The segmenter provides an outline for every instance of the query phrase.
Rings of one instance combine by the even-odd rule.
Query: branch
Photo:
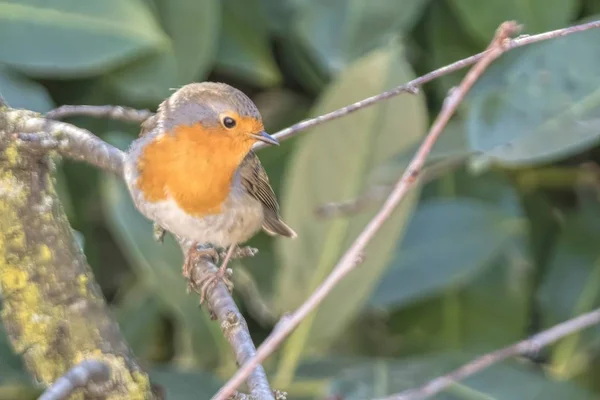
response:
[[[77,389],[86,388],[92,385],[101,385],[110,379],[110,369],[102,362],[95,360],[84,360],[72,368],[64,375],[54,382],[37,400],[63,400],[69,398]]]
[[[335,119],[340,118],[363,108],[371,106],[379,102],[396,96],[405,92],[416,93],[421,86],[440,77],[457,71],[472,65],[487,57],[491,50],[489,48],[482,52],[440,68],[430,72],[407,83],[396,87],[390,90],[320,116],[302,121],[280,131],[273,135],[280,141],[282,141],[296,135],[302,131]],[[583,31],[600,27],[600,20],[565,28],[559,29],[536,35],[524,35],[518,38],[511,40],[505,44],[506,50],[510,50],[519,47]],[[260,143],[254,146],[255,150],[265,147],[265,143]]]
[[[337,284],[349,273],[355,268],[356,261],[383,224],[394,211],[409,190],[416,182],[420,171],[433,145],[472,86],[490,64],[507,50],[508,37],[518,29],[515,22],[505,22],[499,28],[485,55],[467,74],[459,86],[447,97],[442,110],[434,122],[427,136],[394,189],[380,210],[360,234],[325,280],[295,312],[279,323],[277,327],[261,345],[258,349],[255,357],[241,367],[238,371],[220,390],[213,399],[218,400],[226,400],[253,370],[256,366],[277,349],[282,341],[320,304]]]
[[[86,116],[98,118],[106,118],[123,121],[140,123],[144,121],[154,114],[148,110],[138,110],[133,108],[118,106],[102,106],[80,105],[64,105],[49,112],[44,116],[48,119],[57,120],[75,116]]]
[[[542,348],[555,342],[564,337],[592,326],[600,323],[600,308],[593,311],[579,316],[552,327],[535,335],[528,339],[496,351],[484,355],[468,363],[448,374],[437,378],[417,389],[411,390],[387,397],[380,400],[418,400],[430,397],[441,392],[458,381],[462,380],[506,359],[524,354],[538,351]]]
[[[207,300],[210,313],[219,320],[221,328],[225,337],[232,347],[238,365],[243,365],[255,355],[256,351],[245,320],[241,314],[227,287],[222,281],[218,280],[216,285],[208,291]],[[263,366],[258,366],[246,379],[249,390],[254,399],[274,400]],[[198,259],[192,267],[190,281],[191,288],[200,293],[202,284],[207,277],[217,272],[217,268],[208,255]],[[183,253],[187,255],[190,244],[182,241],[180,243]]]
[[[13,110],[7,113],[13,132],[25,132],[16,135],[17,139],[16,143],[27,148],[44,152],[50,148],[64,156],[88,163],[122,176],[123,163],[126,155],[120,150],[102,140],[88,131],[63,122],[51,121],[40,118],[38,114],[20,110]],[[226,337],[232,346],[238,363],[242,364],[255,354],[255,348],[244,319],[237,307],[228,290],[220,284],[209,292],[206,299],[209,308],[219,321]],[[261,367],[256,373],[248,377],[248,386],[253,397],[263,399],[269,399],[270,388],[264,371]],[[193,283],[203,281],[203,277],[209,276],[216,268],[211,262],[199,262],[193,267]],[[187,254],[187,247],[186,243],[181,243],[183,254]]]
[[[124,156],[123,152],[107,143],[87,130],[79,128],[67,123],[49,120],[40,117],[39,114],[22,110],[12,110],[7,112],[7,119],[11,124],[10,131],[15,133],[17,139],[29,149],[37,149],[43,152],[54,150],[63,156],[88,163],[121,176],[123,168]]]
[[[149,378],[137,363],[123,338],[115,321],[111,318],[106,303],[72,231],[54,188],[51,172],[55,166],[47,155],[20,145],[19,141],[14,139],[18,130],[27,124],[28,119],[36,120],[37,114],[22,110],[18,111],[5,108],[0,110],[0,285],[3,296],[2,319],[13,349],[23,357],[26,367],[38,382],[47,386],[58,380],[74,366],[92,356],[111,370],[111,379],[101,386],[101,394],[88,387],[87,393],[92,397],[100,395],[117,398],[152,398]]]

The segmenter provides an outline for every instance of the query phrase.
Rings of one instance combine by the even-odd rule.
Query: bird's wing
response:
[[[152,131],[156,126],[157,118],[157,114],[155,114],[149,117],[140,124],[140,130],[139,137],[141,137]]]
[[[250,151],[240,165],[240,171],[241,183],[249,194],[261,202],[264,208],[265,220],[263,224],[263,229],[268,233],[272,235],[280,235],[290,237],[295,237],[296,233],[286,224],[279,218],[279,205],[275,195],[270,185],[268,177],[258,158],[254,152]]]

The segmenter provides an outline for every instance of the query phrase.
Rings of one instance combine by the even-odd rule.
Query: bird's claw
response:
[[[215,248],[209,247],[191,246],[188,251],[187,256],[184,263],[182,272],[184,277],[190,282],[192,277],[191,275],[194,264],[201,258],[207,256],[211,257],[216,264],[219,260],[219,254]]]
[[[220,256],[218,251],[213,247],[192,246],[189,250],[183,266],[183,275],[188,281],[188,293],[195,289],[200,295],[200,304],[203,304],[208,294],[216,285],[221,280],[231,293],[233,289],[233,284],[230,278],[232,271],[224,266],[220,267],[217,272],[212,273],[198,281],[192,280],[192,272],[194,265],[198,262],[200,258],[210,256],[215,264],[219,262]],[[246,248],[242,248],[241,251],[244,255],[250,253],[255,254],[255,252],[251,251]]]
[[[166,232],[166,230],[156,223],[154,223],[153,226],[153,236],[154,240],[161,244],[163,243]]]
[[[208,276],[204,278],[200,286],[199,292],[200,296],[200,304],[203,304],[206,298],[210,292],[217,284],[220,281],[224,283],[230,293],[233,291],[233,282],[229,279],[232,273],[231,269],[223,269],[219,268],[217,272],[213,273]]]

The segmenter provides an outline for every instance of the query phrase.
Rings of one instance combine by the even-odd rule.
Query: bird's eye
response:
[[[226,128],[230,129],[236,126],[236,122],[233,118],[229,117],[225,117],[223,120],[223,124]]]

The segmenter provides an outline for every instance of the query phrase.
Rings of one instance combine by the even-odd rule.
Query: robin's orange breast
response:
[[[222,205],[229,195],[234,175],[246,152],[247,143],[234,139],[219,127],[207,129],[200,124],[190,126],[179,126],[172,132],[160,134],[143,149],[137,164],[139,174],[136,183],[137,188],[143,192],[146,200],[152,202],[173,199],[182,210],[190,215],[200,217],[221,213]]]

